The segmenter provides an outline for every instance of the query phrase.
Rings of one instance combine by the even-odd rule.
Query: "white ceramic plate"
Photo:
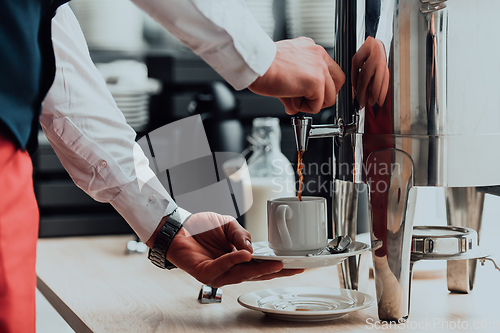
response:
[[[149,96],[148,94],[143,92],[144,93],[138,93],[130,94],[124,93],[126,94],[117,94],[113,95],[113,97],[116,101],[125,102],[137,102],[141,101],[142,102],[147,101],[149,100]]]
[[[129,100],[115,99],[115,101],[118,106],[131,107],[140,107],[149,106],[149,99],[145,99]]]
[[[119,109],[125,114],[135,115],[148,113],[148,107],[146,106],[133,108],[125,107],[118,106]]]
[[[124,117],[126,118],[126,122],[130,124],[142,124],[149,121],[149,117],[147,114],[146,116],[138,117]]]
[[[373,297],[367,294],[358,291],[341,289],[314,287],[289,287],[287,288],[277,288],[254,291],[238,297],[238,303],[243,306],[250,309],[262,312],[271,317],[283,320],[296,321],[323,321],[336,319],[344,316],[350,312],[357,311],[369,307],[373,301]]]
[[[337,265],[350,256],[356,255],[369,250],[371,248],[366,244],[361,242],[355,241],[351,243],[346,252],[335,254],[324,254],[316,256],[276,256],[271,248],[269,248],[267,241],[262,242],[253,243],[253,259],[262,260],[282,261],[284,268],[291,269],[313,268]]]
[[[134,117],[124,117],[126,118],[126,122],[130,124],[133,123],[135,124],[147,122],[149,119],[149,115],[144,115],[146,116]]]
[[[128,100],[119,99],[115,99],[115,102],[120,106],[133,107],[146,106],[149,104],[149,100],[147,99]]]

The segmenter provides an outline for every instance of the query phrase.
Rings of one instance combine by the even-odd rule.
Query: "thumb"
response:
[[[229,242],[235,246],[237,250],[246,250],[253,254],[253,249],[251,241],[251,234],[240,225],[233,217],[229,216],[224,216],[224,219],[228,219],[228,223],[224,224],[225,228],[224,233],[225,231],[226,238]]]

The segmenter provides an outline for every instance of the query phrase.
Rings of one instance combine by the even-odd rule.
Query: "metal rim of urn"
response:
[[[447,257],[462,255],[478,250],[477,232],[471,228],[452,226],[414,226],[413,230],[411,251],[412,255],[420,259],[442,257],[442,259],[447,259]]]

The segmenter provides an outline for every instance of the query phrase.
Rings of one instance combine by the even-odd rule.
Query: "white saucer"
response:
[[[371,248],[366,244],[361,242],[355,241],[351,243],[345,252],[336,254],[331,254],[327,253],[316,256],[278,256],[274,254],[273,250],[269,248],[267,240],[262,242],[253,243],[253,259],[281,261],[283,263],[283,267],[287,269],[293,269],[312,268],[337,265],[347,258],[349,257],[369,250]]]
[[[289,287],[287,288],[277,288],[254,291],[238,297],[238,303],[243,306],[250,309],[260,311],[273,318],[292,321],[323,321],[337,319],[344,316],[348,313],[369,307],[373,301],[373,297],[367,294],[358,291],[341,289],[314,287]]]

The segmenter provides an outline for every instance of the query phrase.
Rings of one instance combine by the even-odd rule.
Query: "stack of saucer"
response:
[[[118,107],[124,115],[128,124],[136,131],[143,131],[149,121],[149,96],[147,92],[139,90],[135,91],[128,89],[113,89],[111,84],[110,89]]]
[[[128,124],[138,132],[144,130],[149,122],[149,103],[150,95],[157,93],[160,89],[160,85],[158,81],[147,77],[147,69],[144,64],[134,61],[125,61],[121,60],[112,62],[107,64],[97,64],[98,68],[106,81],[108,87],[118,107],[123,113]]]
[[[291,38],[303,36],[312,38],[316,43],[326,47],[333,47],[334,41],[335,7],[335,0],[287,0],[286,7],[286,15],[287,29]]]
[[[79,22],[90,49],[122,50],[127,51],[139,50],[143,45],[143,17],[141,12],[131,1],[125,0],[75,0],[70,2],[71,7],[75,14]]]
[[[245,1],[250,12],[252,13],[256,20],[266,33],[272,38],[273,38],[275,26],[275,21],[273,11],[273,0],[245,0]]]

